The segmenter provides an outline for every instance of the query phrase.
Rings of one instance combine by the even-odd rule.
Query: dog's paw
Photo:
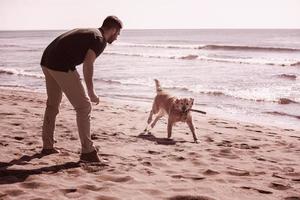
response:
[[[198,143],[197,144],[200,142],[196,139],[194,139],[194,143]]]
[[[147,134],[148,135],[152,135],[149,129],[146,128],[142,134],[144,135]]]
[[[144,132],[142,132],[138,135],[140,136],[145,135],[145,130]]]

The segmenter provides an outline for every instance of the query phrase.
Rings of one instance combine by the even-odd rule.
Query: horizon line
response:
[[[122,31],[127,30],[166,30],[300,30],[300,26],[299,28],[130,28],[122,29]],[[67,29],[69,28],[63,29],[0,29],[0,32],[11,31],[63,31],[68,30],[75,29],[76,27],[74,28]],[[81,28],[97,28],[99,27],[82,27]],[[76,28],[80,28],[80,27],[79,27]]]

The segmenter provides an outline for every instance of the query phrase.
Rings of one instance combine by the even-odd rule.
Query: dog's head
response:
[[[181,99],[176,99],[174,105],[175,109],[182,112],[186,112],[190,109],[192,108],[194,101],[194,99],[192,98],[183,98]]]

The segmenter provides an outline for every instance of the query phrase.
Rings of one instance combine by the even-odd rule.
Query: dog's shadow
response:
[[[146,134],[144,132],[142,133],[141,133],[137,136],[135,137],[140,138],[147,140],[155,142],[158,144],[163,145],[174,145],[178,142],[172,139],[164,138],[160,138],[156,137],[150,133]]]
[[[80,162],[68,162],[63,164],[57,165],[48,166],[34,169],[8,169],[8,167],[15,165],[25,165],[29,163],[26,163],[34,159],[39,159],[45,156],[46,155],[39,153],[37,153],[33,155],[25,155],[18,159],[15,159],[9,162],[0,162],[0,185],[3,184],[10,184],[18,182],[22,182],[26,180],[30,175],[35,175],[45,173],[56,173],[62,170],[63,170],[80,167]]]

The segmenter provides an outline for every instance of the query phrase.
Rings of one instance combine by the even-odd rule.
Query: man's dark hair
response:
[[[123,28],[123,24],[121,20],[115,16],[109,16],[103,21],[102,28],[106,29],[115,28],[123,29],[121,28]]]

